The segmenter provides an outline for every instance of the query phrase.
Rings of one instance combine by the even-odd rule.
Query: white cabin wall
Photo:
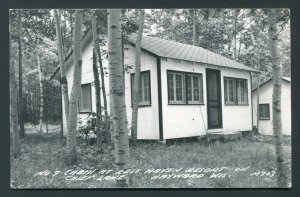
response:
[[[221,131],[226,132],[247,131],[252,130],[252,115],[251,94],[251,80],[250,73],[249,71],[245,71],[234,69],[229,68],[225,68],[221,70],[221,91],[222,97],[221,95],[222,102],[223,130]],[[247,79],[248,93],[248,105],[225,105],[224,90],[224,77],[228,77],[237,78]],[[214,131],[218,129],[214,129],[210,131]]]
[[[172,59],[166,59],[168,60],[162,59],[161,62],[161,68],[162,102],[163,128],[163,138],[166,139],[179,138],[196,136],[205,135],[206,133],[207,124],[206,101],[206,86],[205,67],[201,66],[198,64],[192,64],[188,62],[184,61],[179,61]],[[204,105],[168,105],[167,73],[167,70],[172,70],[188,72],[197,73],[201,73],[203,78],[203,91]]]
[[[142,51],[141,54],[141,71],[145,71],[150,70],[150,75],[151,97],[151,106],[139,107],[138,110],[138,122],[137,135],[137,139],[159,139],[159,127],[158,108],[158,104],[157,81],[157,61],[155,57],[146,53]],[[130,73],[134,73],[135,57],[135,48],[130,45],[126,45],[127,50],[125,50],[125,54],[124,59],[125,65],[133,66],[134,67],[125,73],[125,99],[127,112],[128,128],[132,127],[131,126],[132,117],[131,84]]]
[[[92,83],[91,87],[92,107],[92,111],[96,113],[96,97],[95,88],[93,84],[94,80],[93,69],[93,46],[91,42],[82,52],[82,75],[81,84],[83,84]],[[74,66],[70,65],[74,63],[73,62],[72,60],[67,62],[68,65],[66,66],[67,70],[66,71],[66,75],[68,83],[68,88],[69,98],[71,94],[71,89],[73,85],[74,70]],[[109,82],[108,75],[107,73],[104,77],[106,92],[106,96],[108,104],[108,113],[109,111]],[[82,125],[86,124],[86,122],[88,118],[89,113],[78,113],[78,118],[82,120]],[[107,58],[103,57],[102,58],[102,62],[104,70],[108,72],[108,63]],[[66,119],[63,114],[63,123],[64,131],[66,131]],[[101,102],[102,108],[104,105],[102,91],[101,89]],[[107,50],[107,45],[103,46],[101,46],[102,49]],[[100,86],[102,86],[101,81],[101,76],[99,72]],[[73,56],[69,57],[73,59]],[[63,134],[66,135],[66,133]]]
[[[273,116],[272,101],[273,89],[273,85],[272,80],[261,86],[259,92],[259,103],[262,104],[269,104],[270,106],[270,120],[260,120],[259,129],[259,133],[266,135],[273,135],[273,122],[272,124]],[[284,135],[291,135],[291,92],[290,87],[291,89],[290,83],[283,80],[282,81],[282,94],[281,98],[282,120],[282,131]],[[256,106],[257,100],[257,91],[254,91],[252,95],[253,101],[253,125],[257,127],[257,104]]]
[[[210,65],[205,64],[193,63],[185,61],[179,61],[167,58],[167,61],[163,59],[161,60],[162,90],[163,131],[164,139],[180,138],[205,135],[208,132],[214,132],[218,131],[226,133],[227,132],[244,131],[252,129],[251,102],[251,83],[250,74],[248,71],[244,71]],[[203,77],[203,93],[204,105],[169,105],[168,102],[167,79],[167,70],[172,70],[195,73],[201,73]],[[221,92],[222,108],[223,128],[207,130],[207,109],[206,86],[206,68],[221,70]],[[224,106],[224,76],[247,79],[248,89],[248,101],[249,105],[243,106],[239,105],[233,106]]]
[[[141,55],[141,71],[150,70],[151,84],[151,106],[147,107],[140,107],[138,115],[138,128],[137,139],[159,139],[158,105],[157,84],[157,71],[156,58],[146,53],[142,52]],[[87,47],[82,54],[82,84],[93,83],[94,81],[92,62],[93,47],[91,42]],[[125,74],[125,100],[127,112],[128,128],[132,127],[131,126],[131,117],[132,113],[131,102],[131,90],[130,73],[134,72],[134,68],[130,72]],[[124,51],[125,58],[124,59],[126,65],[134,65],[135,59],[135,52],[134,47],[129,45],[125,47],[129,49]],[[73,78],[74,66],[68,66],[66,72],[69,88],[69,96],[71,92],[71,88],[73,84]],[[96,113],[96,97],[95,88],[92,84],[91,92],[92,96],[92,111]],[[108,106],[108,113],[109,111],[109,84],[108,73],[105,78],[105,83]],[[88,117],[89,113],[79,113],[78,117],[82,120],[82,125],[84,125]],[[108,72],[108,62],[106,57],[102,57],[102,61],[103,65],[105,71]],[[103,97],[102,95],[101,100],[102,107],[104,104]],[[107,45],[101,47],[105,50],[107,50]],[[100,82],[101,84],[101,75],[100,77]]]
[[[291,125],[291,116],[292,118],[291,111],[291,83],[287,82],[283,80],[282,87],[281,105],[282,115],[282,130],[284,135],[291,135],[291,130],[292,132]]]

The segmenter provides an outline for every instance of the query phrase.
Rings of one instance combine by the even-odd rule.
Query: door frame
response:
[[[207,108],[207,121],[208,129],[216,129],[223,128],[223,120],[222,103],[222,94],[221,75],[221,71],[216,69],[214,69],[206,68],[206,90]],[[208,81],[208,77],[207,73],[209,72],[215,72],[217,75],[217,85],[219,86],[218,91],[218,99],[219,103],[218,110],[219,111],[221,115],[220,122],[218,126],[211,126],[210,123],[209,119],[210,115],[209,108],[209,100],[208,96],[209,94]]]

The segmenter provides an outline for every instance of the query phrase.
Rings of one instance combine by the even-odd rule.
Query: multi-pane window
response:
[[[203,102],[203,92],[202,75],[200,74],[194,74],[179,72],[168,71],[168,99],[170,104],[202,104]]]
[[[224,77],[224,90],[225,104],[240,105],[244,104],[248,104],[248,95],[247,80],[245,79],[230,78]]]
[[[82,84],[81,87],[80,97],[79,104],[79,112],[91,112],[92,110],[91,93],[91,85],[90,83],[88,84]]]
[[[169,101],[171,101],[174,103],[185,103],[184,96],[185,93],[184,90],[185,85],[184,80],[184,74],[180,73],[168,73],[168,83],[169,97]]]
[[[262,120],[269,120],[270,118],[270,105],[268,104],[259,104],[259,119]]]
[[[139,104],[140,106],[147,105],[151,105],[151,94],[150,77],[150,71],[144,71],[140,73],[140,77],[139,92]],[[134,74],[131,75],[132,93],[132,100],[133,98],[134,80]]]

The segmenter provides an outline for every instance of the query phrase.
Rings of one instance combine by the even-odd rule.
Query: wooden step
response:
[[[242,135],[242,133],[240,132],[211,132],[207,134],[207,137],[213,140],[219,140],[219,139],[227,141],[236,140],[241,139]]]

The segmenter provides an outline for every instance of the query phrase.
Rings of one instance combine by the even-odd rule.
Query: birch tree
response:
[[[281,93],[282,83],[281,79],[282,75],[282,67],[280,61],[280,54],[278,46],[278,16],[280,15],[280,11],[277,9],[269,9],[267,12],[269,19],[269,28],[268,32],[270,47],[272,61],[273,75],[273,94],[272,99],[273,121],[273,129],[275,141],[275,146],[277,166],[277,181],[278,187],[287,187],[287,171],[286,160],[284,156],[282,141],[282,132],[281,109]]]
[[[23,76],[22,67],[22,29],[22,20],[21,22],[22,17],[22,15],[21,17],[22,11],[20,10],[18,10],[18,36],[19,54],[19,104],[19,111],[20,111],[19,115],[20,133],[20,138],[24,138],[25,136],[24,121],[23,116],[24,116],[23,97],[23,79],[22,74]]]
[[[239,9],[235,9],[234,12],[234,23],[233,38],[233,59],[236,60],[237,60],[237,49],[236,51],[237,43],[237,24],[238,16],[240,11]]]
[[[10,69],[9,71],[10,91],[10,126],[12,137],[12,152],[14,157],[18,157],[20,153],[19,128],[18,122],[18,118],[17,91],[17,84],[16,80],[14,64],[12,48],[12,38],[11,19],[11,12],[10,14],[9,34],[9,45],[10,43],[9,50],[9,65]]]
[[[78,100],[80,96],[81,86],[82,59],[81,43],[81,39],[82,15],[82,10],[76,10],[75,13],[75,25],[74,29],[73,48],[73,56],[74,70],[73,85],[71,91],[69,107],[69,118],[68,123],[69,127],[67,137],[67,164],[71,165],[76,164],[77,160],[76,141],[77,120],[78,106]]]
[[[121,9],[109,9],[108,20],[108,48],[109,70],[110,92],[110,100],[113,104],[112,105],[113,125],[114,129],[115,145],[115,164],[118,170],[123,170],[129,168],[129,146],[127,125],[127,121],[125,101],[125,91],[123,79],[122,54],[122,45],[121,22]],[[122,187],[126,187],[127,185],[126,178],[121,180],[117,180],[117,186]]]
[[[68,82],[66,76],[65,69],[64,52],[62,40],[60,24],[60,17],[59,19],[57,10],[54,9],[54,15],[56,26],[56,30],[57,42],[59,61],[60,65],[61,89],[62,97],[64,104],[64,109],[63,111],[67,121],[67,125],[68,124],[69,116],[69,103],[68,86]],[[68,127],[68,125],[66,129],[67,129],[66,133],[68,133]]]
[[[192,43],[195,47],[196,39],[196,9],[193,9],[193,43]]]
[[[39,47],[39,35],[37,38],[37,44],[36,55],[38,68],[39,82],[39,91],[40,97],[39,114],[39,131],[41,134],[43,127],[43,92],[42,75],[41,64],[40,60]]]
[[[135,73],[134,77],[133,94],[133,100],[132,115],[131,134],[132,144],[134,145],[136,144],[137,136],[137,129],[138,115],[139,95],[140,76],[141,60],[140,56],[141,50],[141,43],[144,25],[144,10],[140,10],[140,15],[138,24],[139,26],[136,40],[135,53]]]

